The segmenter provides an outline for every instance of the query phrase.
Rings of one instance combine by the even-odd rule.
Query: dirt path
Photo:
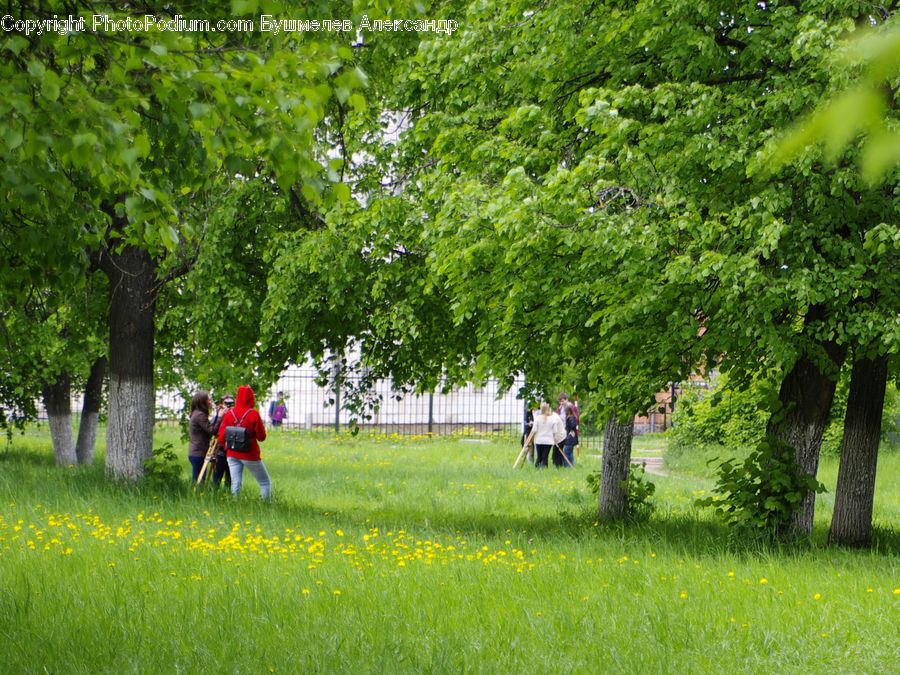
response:
[[[639,465],[643,464],[647,473],[649,474],[661,476],[669,476],[664,466],[664,458],[659,456],[655,456],[651,457],[633,457],[630,463]],[[600,460],[602,455],[593,454],[586,456]]]
[[[660,476],[667,476],[668,474],[664,467],[664,459],[661,457],[643,457],[639,458],[631,458],[631,464],[643,464],[647,473]]]

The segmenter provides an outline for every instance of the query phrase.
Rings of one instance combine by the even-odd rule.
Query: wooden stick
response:
[[[524,465],[524,462],[527,452],[532,441],[535,433],[535,429],[533,429],[526,438],[522,448],[514,463],[513,468],[515,469],[519,468]]]
[[[554,449],[561,454],[563,458],[569,466],[569,467],[574,468],[573,464],[568,458],[565,453],[562,449],[559,444],[554,444]]]
[[[197,483],[195,484],[199,485],[203,482],[204,478],[209,476],[207,472],[209,465],[215,461],[215,454],[217,442],[217,435],[212,436],[209,447],[204,460],[204,463],[198,476]]]

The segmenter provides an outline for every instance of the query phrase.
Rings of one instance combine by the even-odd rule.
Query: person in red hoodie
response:
[[[233,495],[238,495],[242,485],[242,474],[245,467],[252,473],[259,485],[262,499],[267,500],[271,497],[272,488],[269,475],[260,455],[259,442],[266,440],[266,432],[261,416],[255,408],[255,397],[252,387],[245,385],[238,387],[235,406],[227,411],[223,416],[218,436],[219,444],[225,445],[226,427],[231,426],[241,426],[247,429],[249,440],[249,449],[243,452],[227,449],[227,459],[231,480]]]

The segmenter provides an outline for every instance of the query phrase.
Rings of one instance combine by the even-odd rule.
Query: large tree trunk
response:
[[[106,357],[102,356],[96,359],[92,365],[85,389],[78,435],[75,449],[78,464],[92,464],[94,460],[94,454],[100,409],[101,410],[103,381],[106,373]]]
[[[47,384],[43,387],[43,394],[44,404],[48,417],[52,443],[57,465],[62,466],[68,466],[76,463],[76,457],[71,420],[71,401],[70,397],[71,379],[69,373],[61,373],[53,383]]]
[[[794,458],[800,473],[815,477],[817,473],[822,437],[827,423],[836,385],[835,375],[818,367],[808,356],[803,355],[782,381],[779,397],[782,409],[771,417],[767,426],[767,434],[784,441],[794,449]],[[808,536],[812,531],[816,492],[808,491],[794,516],[785,534],[789,536]],[[825,349],[836,373],[843,358],[843,349],[829,344]]]
[[[110,279],[111,299],[110,303],[109,410],[107,434],[106,470],[114,479],[136,481],[144,475],[144,461],[152,455],[152,440],[155,404],[153,373],[154,324],[156,271],[155,261],[147,251],[132,245],[125,245],[103,253],[101,265]]]
[[[862,547],[870,546],[872,531],[872,519],[877,460],[888,371],[888,360],[885,355],[876,359],[859,359],[854,362],[852,372],[840,454],[840,464],[835,495],[835,507],[829,535],[829,544]]]
[[[617,417],[613,416],[605,423],[599,503],[599,518],[606,520],[620,519],[626,515],[627,507],[627,492],[622,486],[629,476],[633,428],[633,418],[623,424],[618,422]]]

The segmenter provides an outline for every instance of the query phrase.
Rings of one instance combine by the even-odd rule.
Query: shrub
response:
[[[697,387],[684,390],[675,409],[671,434],[670,449],[679,454],[688,448],[709,445],[719,445],[737,447],[756,444],[763,437],[768,416],[767,405],[774,389],[769,382],[754,380],[748,384],[731,383],[727,375],[722,374],[715,378],[711,392]]]
[[[714,490],[715,496],[696,500],[695,505],[702,507],[715,507],[715,513],[728,524],[764,532],[774,538],[787,525],[808,491],[825,492],[825,487],[813,477],[800,472],[794,460],[794,448],[775,437],[767,436],[758,444],[753,452],[741,463],[732,458],[719,463],[717,469],[718,478]]]
[[[144,462],[145,474],[142,486],[149,491],[169,493],[184,492],[185,484],[182,478],[182,468],[171,443],[167,442],[157,448],[153,449],[153,455]]]

